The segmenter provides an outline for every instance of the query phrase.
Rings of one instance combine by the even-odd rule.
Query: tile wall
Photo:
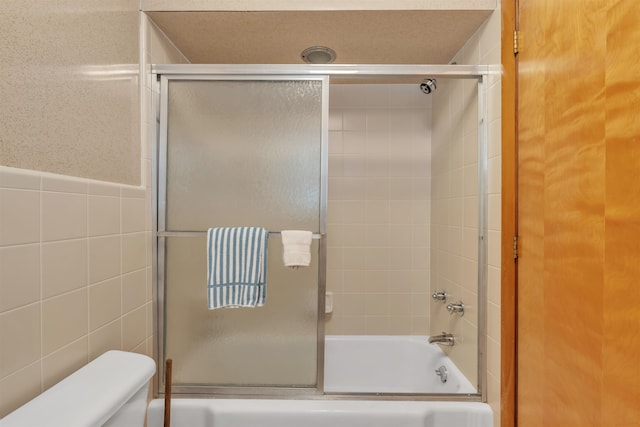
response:
[[[442,347],[474,385],[477,377],[478,291],[478,153],[477,84],[475,80],[461,80],[439,79],[437,92],[434,97],[433,164],[432,189],[433,196],[431,233],[433,245],[431,255],[431,286],[433,291],[445,291],[448,297],[445,303],[431,300],[432,323],[431,334],[449,332],[455,335],[455,347]],[[464,316],[450,315],[446,308],[447,304],[462,301],[465,309]]]
[[[151,313],[150,227],[146,215],[144,188],[114,184],[0,166],[0,418],[107,350],[117,348],[151,355],[152,346]]]
[[[142,163],[141,187],[72,177],[86,175],[87,165],[58,158],[56,175],[34,170],[50,168],[32,162],[13,169],[15,158],[47,161],[50,150],[31,149],[29,145],[14,144],[25,149],[0,158],[0,212],[0,418],[108,348],[119,348],[151,354],[151,327],[150,215],[151,125],[151,63],[175,63],[188,62],[144,15],[140,15],[142,134],[141,156],[127,159]],[[419,93],[414,86],[371,87],[332,86],[330,148],[328,290],[335,293],[335,309],[327,324],[327,334],[425,334],[433,330],[429,324],[430,260],[435,249],[429,247],[429,225],[431,210],[431,191],[441,196],[443,184],[431,183],[431,150],[430,98]],[[492,77],[489,83],[489,299],[488,319],[489,399],[499,424],[500,262],[500,77]],[[458,63],[500,63],[500,13],[498,9],[455,58]],[[8,2],[3,11],[2,20],[18,18],[26,30],[24,43],[41,43],[37,29],[43,23],[31,19],[23,2]],[[449,114],[464,111],[466,89],[444,85],[440,93],[449,92],[444,102]],[[462,136],[462,230],[472,217],[464,212],[474,195],[465,193],[465,169],[474,167],[464,155],[465,132]],[[3,58],[11,56],[13,67],[30,68],[27,45],[15,45],[7,52],[3,42]],[[20,103],[22,85],[14,83],[4,99],[40,118],[40,107]],[[86,145],[71,134],[56,153],[73,152]],[[33,121],[20,114],[12,123],[27,130]],[[51,47],[57,61],[72,44]],[[93,99],[84,91],[71,91],[69,99]],[[460,174],[450,170],[451,188],[459,188]],[[455,200],[449,215],[460,215],[459,200]],[[131,112],[131,94],[126,93],[124,110]],[[51,64],[61,75],[74,71]],[[83,7],[97,7],[97,2],[83,2]],[[71,116],[57,117],[57,123],[65,123]],[[102,43],[113,47],[102,31]],[[123,136],[126,140],[135,129],[128,128]],[[130,181],[129,169],[119,175]],[[119,153],[136,153],[126,146]],[[119,181],[110,175],[95,178]],[[461,283],[457,290],[464,296],[465,286]],[[466,257],[466,265],[473,262],[473,257]],[[97,60],[84,57],[89,64]]]
[[[464,317],[450,316],[443,304],[431,302],[431,333],[452,332],[458,341],[455,347],[446,350],[469,379],[476,378],[477,368],[475,352],[468,350],[476,345],[477,296],[474,286],[477,280],[477,149],[474,143],[477,139],[477,92],[475,82],[440,79],[438,89],[433,99],[433,188],[433,219],[431,260],[432,270],[431,283],[432,291],[445,290],[451,294],[449,301],[456,302],[461,299],[468,308]],[[500,241],[501,217],[501,85],[499,74],[490,74],[487,83],[488,178],[488,238],[487,349],[488,375],[487,379],[488,399],[494,412],[494,423],[497,427],[500,422],[500,277],[501,254]],[[459,64],[501,64],[501,12],[498,8],[452,60]]]
[[[99,94],[71,89],[66,97],[70,102],[90,104],[80,114],[95,114],[93,107],[100,104],[108,117],[111,108],[131,112],[131,101],[135,98],[135,108],[141,110],[143,128],[138,127],[138,113],[125,118],[136,122],[135,127],[127,128],[127,166],[134,162],[135,182],[141,182],[140,186],[106,182],[119,180],[107,174],[102,181],[80,178],[88,165],[63,156],[87,145],[82,132],[59,135],[41,121],[50,139],[65,138],[60,149],[57,144],[47,144],[47,149],[32,150],[29,144],[16,144],[22,151],[6,150],[7,128],[2,128],[0,160],[0,418],[34,397],[106,350],[123,349],[151,355],[153,351],[151,288],[151,207],[150,176],[151,164],[150,123],[151,89],[149,64],[185,61],[183,57],[164,35],[128,2],[113,2],[108,7],[92,2],[70,0],[66,5],[71,9],[76,2],[78,9],[112,13],[109,18],[122,16],[113,12],[125,3],[130,12],[126,17],[127,24],[101,33],[101,40],[93,42],[94,55],[102,45],[110,52],[114,46],[109,35],[115,32],[119,40],[127,34],[134,49],[140,36],[142,83],[138,89],[138,63],[135,70],[136,89],[113,104],[103,102]],[[26,45],[40,43],[42,18],[56,9],[41,8],[37,19],[30,3],[10,2],[0,15],[1,23],[13,23],[4,27],[5,35],[23,38],[13,49],[27,49]],[[10,91],[3,91],[3,100],[21,107],[18,115],[2,114],[28,138],[30,122],[24,119],[24,115],[38,116],[42,112],[30,102],[24,102],[30,95],[15,84]],[[86,40],[72,40],[74,35],[68,35],[71,41],[50,47],[55,50],[57,61],[65,61],[67,54],[75,58],[73,46]],[[30,60],[22,58],[37,54],[42,46],[35,50],[9,53],[16,67],[30,70]],[[99,151],[94,153],[97,160],[117,173],[122,162],[102,157]],[[38,171],[39,166],[60,158],[58,174]],[[114,140],[122,129],[117,127],[103,146],[119,152],[119,142]],[[73,31],[92,31],[93,14],[86,12],[84,24]],[[72,79],[74,69],[58,68],[57,76],[65,81]],[[29,161],[20,169],[11,167],[13,155]],[[27,33],[13,34],[14,22],[21,22]],[[96,57],[80,56],[81,62],[97,61]],[[78,16],[69,12],[69,22],[76,22]],[[61,117],[56,126],[64,128],[66,119]],[[69,118],[70,127],[75,128],[76,118]],[[131,14],[139,25],[130,26]],[[53,158],[46,159],[52,150],[58,150]],[[3,50],[12,45],[3,43]],[[136,137],[129,135],[135,129]]]
[[[327,317],[326,334],[399,335],[427,334],[429,329],[429,246],[431,151],[431,99],[420,92],[417,85],[338,85],[330,87],[329,175],[327,224],[328,234],[327,290],[333,292],[334,312]]]

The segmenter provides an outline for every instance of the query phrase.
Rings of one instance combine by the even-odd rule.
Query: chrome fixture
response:
[[[461,316],[465,315],[464,314],[464,304],[460,301],[456,303],[447,304],[447,309],[451,315],[455,313]]]
[[[439,378],[442,383],[446,383],[448,378],[448,372],[445,366],[443,365],[434,371]]]
[[[312,64],[326,64],[333,63],[337,56],[334,50],[324,46],[314,46],[306,49],[301,53],[301,57],[304,62]]]
[[[426,94],[430,94],[436,90],[437,88],[436,83],[436,79],[428,78],[430,79],[426,79],[420,84],[420,88],[422,92]]]
[[[435,291],[432,295],[432,299],[436,301],[446,302],[447,296],[446,292],[442,291]]]
[[[430,344],[435,343],[446,346],[453,346],[454,344],[454,337],[451,333],[442,332],[442,334],[429,337],[428,341]]]

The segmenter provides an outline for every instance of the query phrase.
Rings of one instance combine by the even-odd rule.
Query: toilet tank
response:
[[[105,353],[21,407],[0,420],[0,427],[94,427],[98,426],[121,427],[143,427],[150,380],[155,372],[155,363],[151,358],[139,354],[113,350]]]

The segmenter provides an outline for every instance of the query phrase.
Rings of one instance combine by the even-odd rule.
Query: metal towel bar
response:
[[[155,234],[159,237],[199,237],[207,235],[207,231],[159,231]],[[268,236],[280,236],[282,232],[276,231],[272,232],[270,231]],[[323,236],[318,233],[314,233],[312,236],[313,239],[319,239]]]

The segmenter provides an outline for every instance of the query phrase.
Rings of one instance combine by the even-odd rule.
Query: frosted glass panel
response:
[[[212,226],[262,226],[269,230],[296,229],[319,231],[320,163],[322,126],[322,82],[315,80],[297,81],[169,81],[167,161],[167,230],[205,230]]]
[[[318,240],[313,241],[311,267],[294,270],[284,267],[282,261],[282,246],[280,236],[271,236],[268,242],[267,297],[265,306],[257,308],[245,308],[208,310],[206,294],[206,258],[205,253],[206,237],[198,238],[170,237],[166,239],[166,259],[165,356],[173,359],[173,381],[175,385],[302,386],[315,386],[317,358],[317,316]]]
[[[173,381],[175,385],[220,386],[281,386],[314,387],[317,379],[318,349],[318,303],[319,241],[312,241],[312,266],[295,270],[284,268],[282,260],[282,242],[279,235],[271,234],[268,241],[267,295],[264,307],[208,310],[206,274],[206,230],[211,227],[260,226],[272,232],[287,229],[301,229],[319,233],[321,217],[322,93],[323,80],[230,81],[226,80],[170,80],[168,84],[166,143],[166,178],[160,173],[160,179],[166,182],[166,211],[159,211],[160,219],[164,214],[165,252],[160,265],[164,265],[165,320],[164,357],[173,359]],[[195,234],[179,235],[183,231],[201,231],[203,235]]]

